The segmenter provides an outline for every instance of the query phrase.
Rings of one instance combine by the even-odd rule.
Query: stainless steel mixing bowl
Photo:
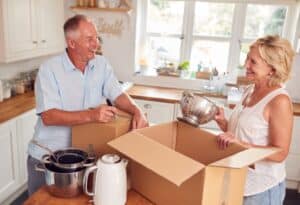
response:
[[[215,114],[216,114],[218,109],[215,103],[203,96],[196,95],[189,91],[184,91],[180,102],[181,109],[183,117],[177,119],[188,123],[194,126],[198,126],[202,124],[206,123],[213,119]]]

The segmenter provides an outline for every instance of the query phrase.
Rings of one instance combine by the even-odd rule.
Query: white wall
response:
[[[99,19],[104,19],[104,22],[112,26],[116,21],[122,21],[123,23],[122,31],[120,35],[116,35],[107,33],[103,33],[99,32],[104,42],[102,46],[103,54],[109,61],[112,65],[114,69],[116,75],[119,80],[126,81],[132,81],[132,77],[134,72],[135,58],[135,36],[136,17],[135,0],[131,2],[133,2],[134,7],[130,13],[122,12],[112,12],[93,10],[81,10],[71,11],[70,6],[76,5],[76,1],[72,0],[67,0],[69,1],[65,1],[65,13],[67,18],[76,14],[83,14],[88,16],[95,21],[96,25],[100,25]]]
[[[291,79],[287,82],[286,87],[293,101],[293,102],[297,102],[300,103],[300,95],[299,88],[300,82],[299,84],[300,68],[300,53],[298,53],[295,57],[295,58],[292,69]]]
[[[42,57],[31,59],[20,61],[15,62],[11,63],[0,63],[0,79],[10,79],[16,77],[20,72],[25,71],[32,70],[38,68],[41,63],[45,60],[51,56],[45,56],[43,57]]]
[[[117,20],[123,20],[123,29],[121,35],[117,36],[113,35],[101,34],[104,42],[103,47],[104,56],[107,58],[112,65],[117,76],[119,80],[126,81],[132,81],[132,77],[134,72],[135,58],[135,39],[136,12],[135,8],[129,13],[115,12],[103,12],[86,10],[82,12],[76,12],[81,13],[91,17],[92,19],[104,18],[106,22],[111,23],[115,22]],[[38,68],[40,64],[51,56],[42,57],[31,59],[10,63],[0,63],[0,79],[7,78],[13,78],[20,72]],[[69,7],[76,5],[76,0],[64,0],[65,16],[65,20],[77,13],[73,11]],[[135,0],[133,0],[133,5],[135,6]]]

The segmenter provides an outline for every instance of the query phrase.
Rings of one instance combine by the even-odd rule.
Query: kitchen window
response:
[[[270,34],[277,34],[288,39],[293,43],[296,31],[295,27],[296,23],[296,0],[222,0],[218,1],[214,0],[147,0],[140,1],[142,5],[141,32],[141,44],[139,55],[140,63],[152,68],[157,68],[165,65],[169,63],[173,63],[177,64],[186,60],[190,62],[190,70],[197,71],[199,67],[211,69],[215,67],[220,73],[229,72],[243,64],[251,42],[260,37]]]

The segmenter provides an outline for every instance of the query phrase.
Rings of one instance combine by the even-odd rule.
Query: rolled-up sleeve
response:
[[[119,96],[122,94],[122,90],[120,85],[117,79],[114,74],[112,67],[108,62],[106,62],[105,71],[105,77],[103,89],[104,96],[110,100],[112,102],[114,102],[118,96]]]
[[[55,78],[54,74],[49,67],[49,66],[45,65],[41,65],[39,70],[35,84],[35,88],[36,108],[36,113],[39,114],[50,109],[56,108],[61,110],[62,106],[59,90],[55,79]]]

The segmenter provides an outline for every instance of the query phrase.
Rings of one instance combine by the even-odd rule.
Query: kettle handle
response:
[[[95,164],[94,166],[88,167],[85,172],[84,174],[83,181],[83,189],[85,193],[89,196],[93,196],[95,195],[94,191],[96,190],[92,190],[92,192],[89,192],[88,187],[87,189],[88,179],[91,172],[95,172],[96,171],[98,167]]]
[[[128,159],[123,158],[121,161],[123,164],[126,169],[128,163]]]

